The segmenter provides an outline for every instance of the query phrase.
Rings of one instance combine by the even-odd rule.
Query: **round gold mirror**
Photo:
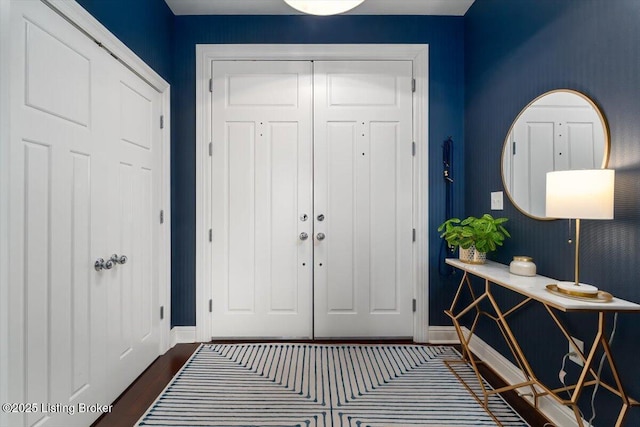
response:
[[[546,172],[564,170],[606,168],[609,155],[609,134],[605,119],[596,105],[585,95],[573,90],[562,89],[545,93],[532,101],[518,114],[505,139],[502,156],[502,177],[505,190],[512,203],[524,214],[537,219],[548,219],[545,215]]]

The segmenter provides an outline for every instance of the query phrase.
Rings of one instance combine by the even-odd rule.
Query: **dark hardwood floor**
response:
[[[174,376],[183,366],[200,344],[178,344],[163,355],[157,358],[136,380],[132,385],[125,390],[115,402],[110,413],[106,413],[93,423],[92,427],[132,427],[146,411]]]
[[[91,427],[130,427],[135,424],[197,348],[200,344],[178,344],[163,355],[156,359],[114,403],[112,411],[105,414],[94,423]],[[553,425],[531,405],[525,400],[521,398],[514,392],[508,392],[502,394],[506,401],[533,427],[548,427]],[[497,388],[505,385],[504,381],[490,369],[483,365],[479,365],[483,375],[492,386]],[[395,343],[411,344],[411,341],[391,341]],[[337,341],[314,341],[324,343],[334,343]]]

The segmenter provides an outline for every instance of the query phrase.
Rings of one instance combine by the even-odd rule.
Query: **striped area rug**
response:
[[[472,396],[446,366],[442,360],[459,358],[459,354],[450,346],[386,345],[248,344],[207,344],[200,347],[141,419],[137,426],[290,426],[313,427],[442,426],[497,426],[496,422]],[[528,426],[500,396],[493,396],[488,404],[491,410],[503,426]],[[455,372],[472,385],[479,387],[475,374],[465,365],[458,364]]]

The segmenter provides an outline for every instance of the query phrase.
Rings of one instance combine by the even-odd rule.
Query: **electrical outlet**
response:
[[[581,357],[577,353],[576,349],[571,342],[570,340],[569,343],[569,350],[568,348],[569,353],[575,353],[575,356],[570,354],[569,359],[580,366],[583,366],[583,361]],[[584,354],[584,342],[574,337],[572,337],[579,351]]]
[[[501,191],[497,192],[491,192],[491,210],[503,210],[503,193],[504,192]]]

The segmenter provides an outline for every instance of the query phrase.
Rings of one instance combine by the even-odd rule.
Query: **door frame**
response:
[[[413,177],[414,189],[413,220],[416,231],[416,239],[413,254],[413,279],[414,297],[417,301],[414,315],[413,338],[416,342],[424,343],[428,341],[428,297],[429,293],[428,268],[428,128],[429,121],[428,98],[429,79],[428,72],[428,44],[238,44],[228,45],[196,44],[196,245],[196,312],[195,341],[205,342],[211,339],[211,316],[209,310],[209,302],[212,297],[211,281],[212,277],[212,243],[208,240],[211,227],[211,165],[209,153],[209,145],[212,133],[211,124],[211,94],[209,88],[209,80],[211,76],[211,61],[220,60],[405,60],[412,61],[416,84],[413,100],[413,133],[416,150]]]
[[[10,161],[9,157],[10,149],[10,102],[8,94],[10,93],[9,70],[10,70],[9,59],[11,46],[10,41],[10,0],[0,0],[0,377],[4,380],[0,381],[0,402],[8,402],[9,385],[7,380],[10,368],[8,363],[9,357],[9,310],[10,304],[8,299],[9,291],[9,277],[8,273],[9,261],[9,221],[8,217],[9,207],[9,171]],[[0,416],[0,425],[9,425],[8,415],[2,410]]]

